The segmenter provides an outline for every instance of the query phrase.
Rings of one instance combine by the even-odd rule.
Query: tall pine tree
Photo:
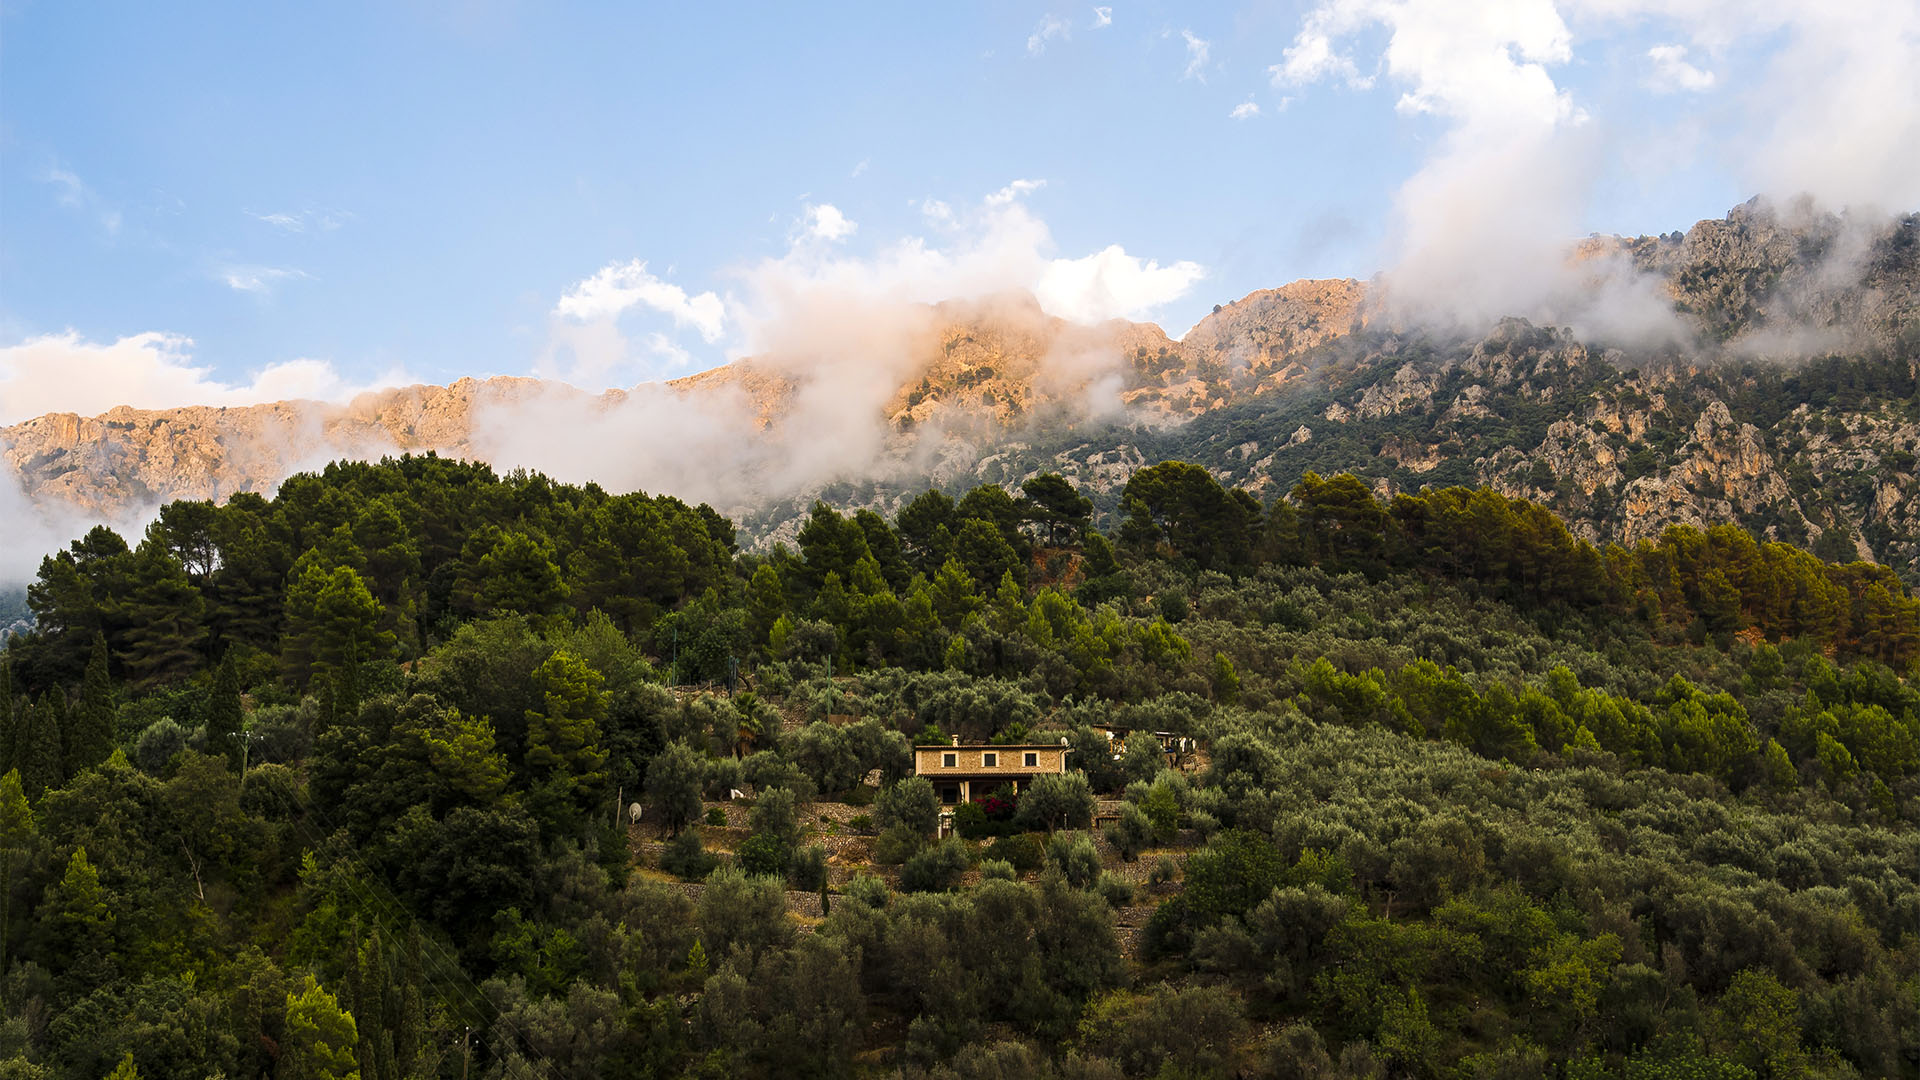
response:
[[[11,901],[16,871],[32,851],[36,834],[34,816],[28,805],[18,772],[11,770],[0,776],[0,970],[7,970],[6,946],[11,930]]]
[[[29,800],[38,800],[46,790],[59,787],[64,783],[61,721],[65,712],[56,693],[43,697],[26,711],[19,754],[22,785]]]
[[[65,773],[70,776],[105,759],[112,751],[114,718],[113,689],[108,670],[108,651],[104,635],[96,632],[84,679],[80,700],[65,734]]]
[[[193,672],[201,662],[201,648],[206,638],[205,601],[181,564],[159,543],[149,539],[141,544],[133,556],[133,585],[122,609],[127,622],[121,653],[126,673],[139,686],[150,687],[178,680]]]
[[[16,706],[10,663],[0,662],[0,772],[18,769],[19,763],[19,748],[21,740],[20,710]]]
[[[230,652],[220,663],[205,708],[205,745],[208,754],[224,757],[236,771],[242,767],[243,712],[239,676]]]

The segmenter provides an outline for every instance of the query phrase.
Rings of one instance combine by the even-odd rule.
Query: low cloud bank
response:
[[[1521,315],[1626,342],[1654,344],[1688,337],[1658,287],[1623,261],[1573,261],[1567,255],[1613,162],[1640,161],[1648,173],[1706,160],[1725,166],[1740,184],[1782,206],[1806,199],[1868,230],[1920,204],[1920,96],[1913,93],[1914,72],[1920,69],[1920,7],[1898,0],[1837,4],[1814,0],[1504,0],[1466,8],[1446,0],[1325,0],[1308,12],[1271,74],[1276,86],[1295,89],[1317,84],[1363,93],[1383,83],[1399,92],[1394,108],[1412,122],[1438,125],[1429,153],[1397,192],[1385,290],[1395,315],[1473,330],[1503,315]],[[1661,104],[1645,106],[1651,125],[1611,125],[1559,77],[1607,59],[1611,45],[1638,36],[1658,43],[1624,55],[1643,66],[1636,78]],[[1676,160],[1654,160],[1646,145],[1665,141]],[[1858,272],[1859,266],[1830,258],[1837,272]]]

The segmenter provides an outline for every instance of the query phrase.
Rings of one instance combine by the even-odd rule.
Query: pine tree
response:
[[[206,706],[205,746],[208,754],[225,757],[237,771],[242,765],[243,711],[237,670],[230,653],[220,662]]]
[[[32,848],[36,833],[33,813],[27,802],[18,771],[10,770],[0,777],[0,971],[7,970],[6,946],[11,928],[11,900],[14,872]]]
[[[358,1039],[355,1018],[309,973],[301,993],[288,993],[286,1003],[286,1031],[280,1075],[305,1080],[343,1080],[360,1075],[355,1048]]]
[[[21,713],[14,696],[11,665],[0,661],[0,771],[15,770],[20,765],[19,752],[22,734],[21,725]]]
[[[104,959],[112,955],[115,919],[97,872],[88,858],[85,846],[75,848],[60,879],[47,887],[37,932],[42,940],[42,954],[50,960],[54,971],[70,970],[82,961]]]
[[[121,609],[128,624],[122,639],[121,655],[126,673],[138,686],[149,687],[177,680],[193,672],[201,662],[200,650],[206,638],[204,598],[188,577],[186,570],[163,546],[150,540],[142,543],[133,556],[132,589]]]
[[[765,642],[774,624],[788,609],[783,583],[778,572],[771,563],[763,563],[753,574],[748,591],[749,631],[752,641]]]
[[[74,710],[65,740],[65,773],[71,776],[104,760],[114,749],[113,725],[114,721],[113,689],[108,670],[108,651],[104,635],[96,632],[90,659],[87,666],[78,707]]]
[[[392,1032],[394,1073],[398,1076],[411,1077],[415,1075],[425,1036],[425,1012],[421,988],[424,977],[418,925],[410,926],[397,989],[399,995]]]
[[[56,695],[49,695],[25,710],[19,757],[22,784],[29,801],[37,801],[47,790],[60,787],[64,783],[61,726],[62,712]]]
[[[605,778],[606,751],[600,746],[600,722],[606,717],[607,703],[603,677],[583,661],[564,651],[557,651],[536,669],[530,679],[543,695],[544,710],[526,710],[527,736],[526,767],[533,776],[552,785],[554,791],[587,802],[595,798]]]
[[[341,566],[328,570],[317,561],[303,558],[304,566],[288,586],[286,600],[286,630],[281,662],[288,678],[296,688],[304,689],[309,682],[390,655],[396,637],[383,627],[385,612],[352,567]]]

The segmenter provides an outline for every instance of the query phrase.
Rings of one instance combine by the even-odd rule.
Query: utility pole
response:
[[[469,1041],[472,1027],[468,1026],[464,1030],[462,1047],[463,1055],[462,1080],[467,1080],[470,1061]]]

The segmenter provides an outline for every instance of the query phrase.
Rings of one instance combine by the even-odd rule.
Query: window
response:
[[[992,768],[997,767],[997,753],[993,752],[984,752],[982,755],[982,766],[986,768]]]
[[[953,768],[957,767],[957,754],[951,753],[944,753],[942,756],[942,768]]]
[[[1038,756],[1036,752],[1028,752],[1024,754],[1024,767],[1030,768],[1034,768],[1038,766]]]

